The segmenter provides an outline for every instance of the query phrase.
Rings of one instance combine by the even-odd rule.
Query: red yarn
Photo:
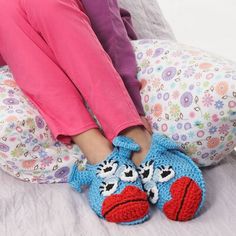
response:
[[[171,187],[170,191],[172,198],[172,199],[165,204],[163,208],[163,210],[167,217],[172,220],[181,221],[186,221],[191,219],[195,214],[200,204],[202,197],[202,191],[195,181],[188,177],[182,177],[174,182]]]
[[[111,222],[115,222],[118,223],[136,221],[134,220],[142,219],[144,216],[148,214],[149,210],[149,204],[148,202],[146,193],[138,188],[134,186],[128,186],[119,194],[114,194],[106,198],[103,203],[102,210],[102,214],[105,219]]]

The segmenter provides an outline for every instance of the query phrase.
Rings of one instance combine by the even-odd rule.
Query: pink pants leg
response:
[[[71,135],[78,134],[92,128],[99,128],[83,104],[85,99],[100,123],[107,138],[111,140],[125,128],[136,125],[143,125],[138,113],[118,73],[114,68],[110,59],[91,29],[89,20],[75,0],[49,0],[45,1],[39,0],[0,0],[0,53],[11,69],[18,85],[37,108],[46,121],[54,136],[61,142],[71,143]]]

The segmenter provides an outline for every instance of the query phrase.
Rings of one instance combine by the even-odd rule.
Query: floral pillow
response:
[[[230,61],[201,50],[173,42],[174,41],[149,40],[131,41],[136,55],[138,70],[138,77],[142,85],[141,93],[144,109],[154,131],[164,133],[180,144],[199,166],[207,166],[216,164],[232,151],[236,142],[236,64]],[[68,173],[73,163],[78,160],[82,169],[86,159],[77,145],[66,145],[54,139],[48,126],[39,112],[18,87],[8,66],[0,67],[0,168],[13,176],[26,182],[39,183],[54,183],[67,182]]]
[[[225,59],[202,50],[171,41],[167,41],[151,39],[147,40],[132,41],[133,47],[135,51],[138,68],[138,79],[142,82],[141,96],[146,115],[155,131],[161,132],[167,135],[180,144],[185,150],[199,166],[206,166],[213,165],[217,163],[233,150],[236,145],[236,63]]]

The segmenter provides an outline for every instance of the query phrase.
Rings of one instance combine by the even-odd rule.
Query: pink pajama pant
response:
[[[77,0],[0,0],[0,53],[10,68],[18,85],[28,98],[37,108],[44,118],[56,139],[64,143],[71,143],[71,136],[81,133],[92,128],[99,128],[83,103],[85,99],[101,125],[106,137],[111,140],[127,127],[138,125],[144,125],[128,93],[120,76],[113,66],[111,60],[102,47],[91,27],[90,22]]]

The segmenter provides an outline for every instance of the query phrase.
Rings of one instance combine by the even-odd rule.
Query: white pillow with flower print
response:
[[[171,41],[150,39],[145,40],[131,41],[135,51],[138,67],[138,79],[142,82],[141,96],[146,115],[152,126],[154,132],[162,132],[183,146],[186,151],[199,166],[207,166],[216,164],[232,151],[236,144],[236,63],[225,59],[208,52],[192,47]]]

